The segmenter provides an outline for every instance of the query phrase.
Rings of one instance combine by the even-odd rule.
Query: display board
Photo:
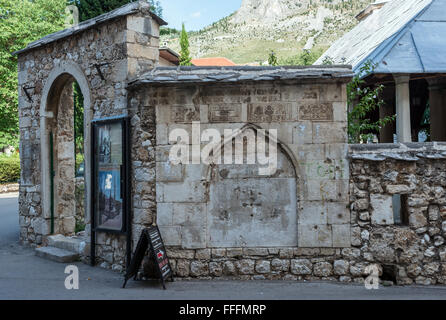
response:
[[[173,274],[162,238],[158,226],[153,226],[143,230],[138,242],[137,246],[129,267],[126,273],[123,287],[124,289],[129,279],[133,277],[136,281],[137,273],[140,268],[145,255],[148,249],[150,257],[155,263],[159,278],[161,280],[163,288],[166,289],[165,282],[170,278],[173,282]]]

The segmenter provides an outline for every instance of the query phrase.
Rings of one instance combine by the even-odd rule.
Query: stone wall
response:
[[[135,225],[134,230],[154,222],[159,225],[177,277],[210,277],[231,276],[244,279],[340,279],[349,281],[361,275],[355,272],[350,277],[349,262],[357,254],[350,249],[349,173],[347,154],[345,79],[333,77],[329,81],[323,78],[302,80],[219,83],[153,83],[137,85],[130,97],[133,137],[143,137],[135,143],[132,155],[134,171],[134,216],[143,218],[140,225]],[[259,136],[262,129],[277,129],[279,146],[278,153],[278,171],[271,175],[262,176],[258,174],[260,165],[198,164],[172,164],[169,159],[170,149],[178,143],[168,138],[174,129],[183,129],[192,137],[192,122],[199,123],[200,136],[206,129],[217,129],[223,135],[224,129],[240,129],[239,135]],[[166,72],[164,79],[175,77],[175,72],[183,79],[194,79],[194,72],[204,76],[212,74],[216,70],[193,69],[159,69],[152,72],[151,78],[164,78],[158,72]],[[223,150],[233,140],[223,142],[216,148]],[[222,79],[234,70],[219,70]],[[185,144],[193,149],[192,140]],[[306,74],[304,70],[292,71]],[[246,151],[249,145],[242,143]],[[257,69],[255,74],[266,70]]]
[[[352,146],[351,179],[352,249],[356,251],[363,264],[376,263],[393,270],[398,284],[446,284],[446,247],[445,243],[446,229],[446,144],[409,144],[406,145]],[[407,205],[408,225],[398,225],[394,220],[392,198],[395,194],[405,195],[407,199],[403,205]]]
[[[158,63],[159,55],[159,21],[151,14],[147,3],[140,2],[129,5],[129,14],[99,21],[79,31],[73,31],[69,37],[63,36],[67,31],[50,36],[42,40],[43,44],[31,44],[29,49],[18,53],[19,85],[19,108],[21,140],[20,144],[22,173],[20,188],[19,208],[20,222],[20,239],[22,243],[35,246],[45,244],[50,231],[50,192],[44,191],[49,189],[49,167],[49,141],[41,141],[41,137],[48,137],[50,132],[63,125],[58,113],[58,102],[62,93],[60,89],[76,80],[80,83],[85,102],[89,101],[90,105],[85,108],[86,137],[90,134],[91,120],[106,117],[128,115],[128,93],[126,89],[127,83]],[[125,237],[98,233],[97,238],[97,254],[99,262],[106,267],[113,266],[119,270],[125,263]],[[69,194],[65,191],[70,188],[74,190],[74,179],[59,179],[56,195],[56,203],[62,204],[58,199],[66,199]],[[54,212],[57,220],[62,212],[74,218],[66,235],[71,235],[74,231],[76,206],[61,206]],[[75,155],[55,138],[55,150],[59,149],[61,153]],[[87,213],[85,218],[87,235],[90,231],[89,207],[86,202]],[[85,151],[91,150],[90,141],[86,139]],[[56,231],[65,232],[64,227]],[[87,166],[86,178],[89,179]],[[66,126],[60,130],[68,130]],[[46,127],[40,127],[43,122]]]
[[[324,280],[363,283],[368,276],[367,267],[376,264],[380,271],[381,280],[395,281],[398,285],[419,284],[425,285],[446,283],[446,199],[445,195],[446,181],[446,145],[413,144],[409,146],[399,145],[351,146],[350,155],[351,159],[350,168],[351,172],[350,199],[352,236],[351,235],[352,248],[342,248],[223,248],[187,250],[176,248],[169,248],[168,253],[177,277],[194,278],[279,279],[294,280]],[[407,194],[408,225],[397,225],[393,220],[392,202],[385,199],[391,198],[394,194]]]

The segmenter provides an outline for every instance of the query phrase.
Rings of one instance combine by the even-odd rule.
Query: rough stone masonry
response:
[[[22,243],[35,246],[46,245],[50,233],[51,187],[54,191],[55,233],[73,236],[77,212],[82,212],[76,202],[71,84],[77,81],[85,97],[85,221],[89,235],[91,223],[91,121],[112,116],[129,116],[131,125],[131,213],[132,249],[134,249],[142,229],[155,223],[160,227],[176,277],[190,278],[233,277],[239,279],[327,280],[364,282],[368,265],[378,263],[383,277],[401,284],[433,284],[446,282],[446,217],[445,186],[446,144],[354,146],[347,145],[347,108],[346,85],[353,75],[349,66],[303,67],[233,67],[227,68],[159,67],[159,26],[165,22],[151,13],[145,2],[134,2],[122,8],[37,41],[18,53],[19,65],[19,101],[22,175],[20,189],[20,222]],[[173,130],[182,128],[192,137],[193,123],[200,123],[200,133],[207,129],[240,130],[229,140],[222,140],[217,149],[234,151],[240,139],[246,157],[252,152],[250,140],[264,135],[265,140],[275,140],[268,130],[277,129],[278,156],[277,171],[270,175],[259,175],[259,164],[173,164],[169,159],[170,149],[179,142],[169,138]],[[125,266],[126,236],[97,232],[95,252],[101,265],[121,272]],[[397,207],[406,208],[407,224],[400,223],[395,214]],[[55,185],[51,184],[50,160],[54,161]],[[190,139],[186,144],[190,149],[198,144]],[[82,258],[87,262],[90,254],[86,249]]]

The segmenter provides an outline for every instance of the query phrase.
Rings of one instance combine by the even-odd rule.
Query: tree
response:
[[[304,66],[311,65],[322,55],[322,51],[320,49],[314,51],[306,49],[303,49],[302,52],[297,55],[280,61],[279,65],[300,65]]]
[[[11,55],[12,52],[22,49],[29,43],[64,28],[66,0],[0,0],[0,116],[0,148],[10,145],[17,147],[19,139],[18,112],[18,90],[17,57]]]
[[[277,57],[275,53],[273,52],[275,51],[271,51],[270,55],[269,53],[268,64],[271,66],[277,66],[278,64]]]
[[[71,2],[78,6],[79,10],[80,21],[84,21],[95,17],[121,7],[133,1],[134,0],[72,0],[75,2]],[[162,8],[159,1],[155,0],[146,0],[151,4],[153,12],[157,15],[161,17],[162,15]]]
[[[185,26],[183,22],[182,26],[182,30],[180,38],[180,44],[181,48],[180,53],[180,65],[183,66],[188,66],[192,65],[191,60],[192,60],[190,56],[189,45],[188,35],[185,29]]]
[[[379,109],[384,103],[380,96],[384,88],[383,84],[375,87],[366,86],[366,82],[363,78],[372,73],[374,69],[374,67],[371,62],[367,62],[360,69],[360,71],[347,86],[347,98],[350,112],[348,114],[348,131],[349,143],[356,143],[367,142],[373,137],[374,133],[379,133],[379,130],[388,124],[395,121],[396,116],[388,116],[373,123],[368,117],[371,112],[378,108]]]

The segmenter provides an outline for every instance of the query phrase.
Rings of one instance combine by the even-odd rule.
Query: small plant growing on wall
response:
[[[278,62],[276,54],[275,55],[274,51],[271,51],[269,55],[268,62],[269,65],[272,66],[277,66],[278,64]]]
[[[368,117],[372,111],[380,108],[385,103],[380,97],[384,87],[382,84],[375,87],[370,87],[366,85],[365,77],[373,72],[375,66],[369,61],[364,64],[360,69],[360,71],[347,86],[347,98],[349,107],[348,120],[348,131],[349,143],[363,143],[373,139],[374,134],[378,134],[381,129],[390,123],[394,122],[396,118],[396,115],[386,117],[373,122]]]

